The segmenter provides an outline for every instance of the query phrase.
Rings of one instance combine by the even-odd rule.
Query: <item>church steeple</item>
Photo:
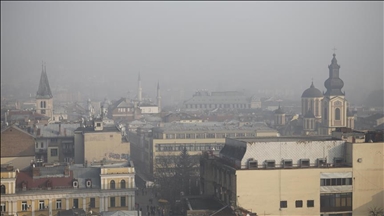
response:
[[[325,86],[327,90],[325,93],[326,96],[337,95],[343,95],[345,94],[341,91],[342,87],[343,89],[344,83],[339,77],[339,73],[340,65],[337,64],[336,54],[334,52],[333,57],[333,58],[331,62],[331,65],[328,66],[329,70],[329,78],[325,81],[324,86]]]
[[[38,89],[36,96],[36,99],[49,99],[53,97],[50,87],[46,71],[46,66],[44,63],[42,66],[42,71],[40,79],[40,81]]]

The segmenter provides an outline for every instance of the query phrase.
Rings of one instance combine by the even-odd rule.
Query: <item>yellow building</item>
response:
[[[205,122],[200,123],[164,123],[159,127],[145,126],[138,128],[137,132],[129,132],[129,139],[132,149],[132,158],[140,171],[138,175],[146,180],[152,181],[154,172],[156,171],[156,161],[161,157],[175,155],[179,155],[184,146],[190,155],[200,155],[202,151],[211,150],[220,151],[225,142],[225,137],[244,137],[267,136],[278,136],[277,131],[266,126],[266,124],[261,122],[245,124],[239,123]]]
[[[75,134],[74,138],[75,144],[75,164],[91,164],[95,162],[99,162],[103,160],[108,161],[122,161],[130,159],[130,143],[124,140],[123,140],[121,132],[116,126],[104,126],[102,119],[95,119],[90,126],[79,127],[79,128],[75,130]]]
[[[222,202],[235,207],[257,213],[259,215],[368,215],[369,208],[384,208],[383,193],[384,189],[383,180],[383,155],[379,153],[384,151],[384,142],[362,143],[348,143],[344,140],[318,137],[305,138],[301,137],[283,137],[279,138],[248,138],[235,139],[227,138],[226,143],[219,156],[206,152],[200,164],[201,180],[201,192],[205,195],[212,195]]]
[[[2,168],[1,173],[1,215],[26,215],[30,216],[41,215],[57,215],[59,211],[71,209],[82,209],[87,212],[99,213],[104,211],[135,210],[135,170],[131,161],[130,163],[98,166],[96,165],[89,167],[73,166],[37,167],[33,167],[28,171],[16,171],[10,166]]]

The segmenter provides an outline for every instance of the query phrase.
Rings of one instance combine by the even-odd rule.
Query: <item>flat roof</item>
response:
[[[254,142],[287,142],[306,141],[325,141],[336,140],[340,140],[342,139],[333,138],[330,136],[291,136],[293,137],[288,136],[284,136],[282,137],[252,137],[232,138],[227,138],[230,139],[237,140],[249,143]]]

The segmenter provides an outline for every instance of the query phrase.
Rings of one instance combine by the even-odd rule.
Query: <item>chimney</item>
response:
[[[38,176],[40,176],[40,171],[38,167],[33,167],[32,173],[33,175],[33,177]]]
[[[70,172],[69,165],[67,165],[64,170],[64,174],[65,176],[69,176],[70,174]]]

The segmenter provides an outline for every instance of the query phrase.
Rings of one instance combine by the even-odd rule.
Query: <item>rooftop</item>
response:
[[[165,132],[168,131],[199,131],[203,132],[218,131],[239,130],[243,131],[256,130],[275,131],[275,130],[267,126],[266,123],[262,122],[254,122],[247,124],[242,124],[244,125],[234,122],[235,123],[215,122],[210,122],[188,123],[179,123],[174,122],[170,123],[164,123],[163,127],[158,127],[153,129],[161,130]]]

